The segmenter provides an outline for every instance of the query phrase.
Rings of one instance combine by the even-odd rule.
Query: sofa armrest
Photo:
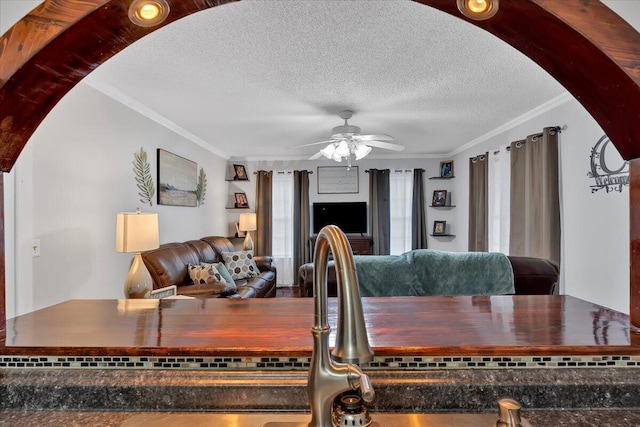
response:
[[[271,256],[259,255],[258,256],[254,256],[254,260],[258,268],[261,272],[264,271],[276,271],[276,269],[275,265]]]
[[[514,256],[509,255],[508,258],[511,263],[514,275],[515,295],[524,295],[555,294],[558,292],[559,270],[558,264],[550,260],[532,257]]]

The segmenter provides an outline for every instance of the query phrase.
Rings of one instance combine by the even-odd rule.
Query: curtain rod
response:
[[[550,129],[558,133],[560,133],[568,128],[569,127],[565,124],[561,126],[558,126],[550,127]],[[529,136],[536,137],[540,136],[544,133],[541,133],[543,132],[531,135]],[[493,154],[496,155],[500,152],[500,150],[497,150],[493,151]],[[510,151],[510,146],[506,146],[506,151]],[[525,141],[525,139],[524,139],[520,141]]]
[[[396,172],[399,171],[410,172],[416,169],[418,169],[424,172],[426,170],[424,169],[416,168],[414,169],[405,169],[401,170],[397,169],[392,171]],[[372,169],[369,169],[365,170],[365,173],[370,173],[368,172]]]
[[[287,173],[290,174],[296,171],[276,171],[276,173],[281,174]],[[313,174],[315,172],[306,170],[309,174]],[[254,171],[253,174],[256,175],[260,172],[258,171]],[[272,171],[262,171],[265,172],[274,172]]]

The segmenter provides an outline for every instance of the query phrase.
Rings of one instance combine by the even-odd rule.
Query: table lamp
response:
[[[141,251],[159,248],[158,214],[152,213],[141,213],[139,208],[135,213],[117,213],[116,236],[116,252],[136,253],[124,284],[124,293],[126,298],[149,298],[153,287],[152,278],[141,257]]]
[[[257,230],[257,218],[255,213],[241,213],[239,219],[239,230],[245,232],[246,236],[243,245],[243,250],[247,251],[254,249],[254,245],[251,236],[251,231]]]

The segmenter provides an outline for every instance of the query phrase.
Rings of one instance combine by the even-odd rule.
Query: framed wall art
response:
[[[358,166],[344,167],[340,166],[336,167],[328,167],[320,166],[316,168],[318,173],[317,182],[317,190],[318,194],[330,194],[359,193],[359,173]]]
[[[194,162],[164,150],[158,148],[157,153],[158,177],[158,205],[184,206],[197,207],[197,164]]]

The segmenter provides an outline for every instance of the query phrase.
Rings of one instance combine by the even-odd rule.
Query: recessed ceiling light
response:
[[[474,20],[485,20],[491,18],[498,12],[499,0],[457,0],[457,6],[461,13],[467,17]]]
[[[166,19],[170,10],[167,0],[134,0],[129,8],[128,15],[131,21],[138,26],[149,27],[158,25]]]

